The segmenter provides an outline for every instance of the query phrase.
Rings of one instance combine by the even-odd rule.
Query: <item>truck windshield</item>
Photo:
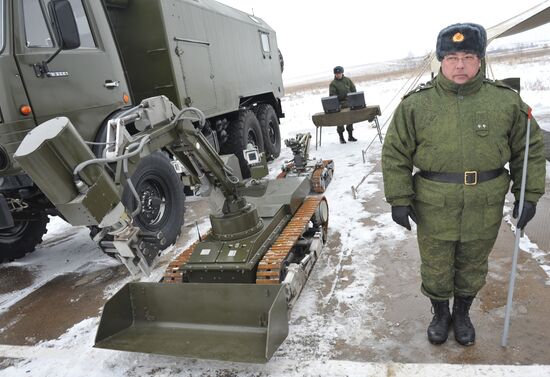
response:
[[[0,52],[3,50],[4,46],[4,0],[0,0]]]

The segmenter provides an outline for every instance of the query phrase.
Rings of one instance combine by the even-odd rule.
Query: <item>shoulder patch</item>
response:
[[[429,82],[419,84],[419,85],[407,93],[401,98],[402,100],[415,93],[416,93],[429,89],[434,88],[432,81],[427,81]]]

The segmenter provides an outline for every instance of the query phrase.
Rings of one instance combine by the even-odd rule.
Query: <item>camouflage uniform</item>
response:
[[[331,83],[329,87],[329,96],[338,96],[338,99],[342,108],[348,107],[347,100],[347,94],[351,92],[356,92],[356,88],[352,80],[347,77],[343,76],[339,80],[335,78]],[[345,126],[347,131],[353,131],[353,124],[349,124]],[[340,133],[344,132],[344,126],[337,126],[337,132]]]
[[[417,217],[417,232],[421,258],[422,292],[434,300],[445,300],[453,296],[474,296],[484,284],[487,271],[487,261],[500,227],[505,196],[509,188],[510,177],[507,171],[496,178],[474,185],[438,182],[426,179],[417,174],[412,175],[413,166],[424,171],[454,173],[470,171],[488,171],[504,167],[509,162],[513,193],[519,201],[528,108],[516,92],[503,84],[486,79],[479,73],[465,84],[459,85],[439,74],[434,80],[407,95],[396,109],[383,146],[382,161],[386,200],[393,206],[413,206]],[[536,203],[543,194],[545,186],[545,167],[542,132],[533,118],[531,124],[530,147],[525,200]]]

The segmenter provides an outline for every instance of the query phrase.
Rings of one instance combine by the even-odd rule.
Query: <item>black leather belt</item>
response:
[[[427,179],[439,182],[450,183],[458,183],[466,185],[474,185],[496,178],[502,174],[506,170],[503,168],[487,171],[467,171],[463,173],[450,173],[440,172],[420,171],[420,176]]]

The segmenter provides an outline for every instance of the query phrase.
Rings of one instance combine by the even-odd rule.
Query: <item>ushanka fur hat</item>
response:
[[[456,52],[471,52],[477,54],[480,58],[484,57],[487,44],[487,36],[486,31],[483,26],[472,23],[457,23],[449,26],[441,30],[437,38],[436,53],[437,58],[440,62],[448,54]]]

